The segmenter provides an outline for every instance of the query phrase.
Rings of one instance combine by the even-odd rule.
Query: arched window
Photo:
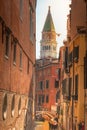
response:
[[[14,114],[15,102],[15,96],[14,94],[12,98],[11,109],[11,115],[13,118]]]
[[[18,113],[20,116],[21,112],[21,97],[19,98],[18,109]]]
[[[5,94],[3,100],[2,112],[2,116],[3,120],[5,120],[7,116],[7,94]]]

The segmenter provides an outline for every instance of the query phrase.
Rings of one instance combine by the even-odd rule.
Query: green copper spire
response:
[[[43,32],[55,31],[54,23],[53,22],[50,10],[50,5],[49,8],[46,20],[44,26],[42,33]]]

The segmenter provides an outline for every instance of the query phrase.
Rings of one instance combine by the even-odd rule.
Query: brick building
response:
[[[36,110],[56,110],[57,101],[58,97],[59,83],[58,72],[59,68],[58,63],[58,59],[52,59],[52,61],[49,60],[51,59],[39,59],[38,61],[37,59],[36,75]],[[42,62],[44,63],[41,63]]]
[[[87,0],[78,0],[74,1],[76,0],[71,0],[71,2],[70,9],[71,7],[70,14],[68,16],[67,24],[68,22],[67,29],[67,34],[69,39],[73,39],[76,35],[78,30],[84,27],[85,25],[86,27],[86,6],[85,1]]]
[[[0,129],[5,130],[22,130],[26,129],[30,127],[29,121],[32,120],[32,114],[26,114],[28,113],[32,113],[32,97],[33,99],[31,92],[33,91],[32,88],[32,81],[33,77],[32,75],[33,71],[33,67],[35,63],[35,35],[36,31],[35,28],[36,22],[35,18],[36,14],[36,0],[15,0],[11,1],[13,0],[4,1],[6,0],[1,0],[0,3],[0,116]]]
[[[56,58],[57,54],[57,49],[56,34],[54,25],[50,9],[50,7],[49,6],[48,12],[44,26],[42,32],[42,36],[40,49],[40,53],[41,59],[36,60],[36,110],[52,110],[56,111],[57,105],[58,93],[59,87],[59,83],[58,70],[59,72],[58,58]]]

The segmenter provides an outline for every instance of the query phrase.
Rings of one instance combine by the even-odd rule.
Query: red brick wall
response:
[[[22,19],[20,18],[19,11],[19,0],[13,0],[4,1],[6,0],[1,0],[0,3],[0,15],[4,21],[5,26],[9,27],[9,28],[12,32],[10,35],[10,39],[9,56],[7,60],[5,57],[5,33],[4,36],[4,40],[2,44],[2,23],[0,23],[0,88],[12,91],[19,93],[26,94],[28,94],[32,76],[32,67],[35,61],[35,41],[33,44],[31,41],[29,37],[30,37],[29,30],[29,1],[23,1],[23,15]],[[12,36],[16,37],[18,41],[17,44],[17,53],[16,51],[17,56],[16,61],[16,65],[13,64],[13,48],[12,39],[11,41]],[[20,58],[20,49],[21,49],[23,53],[22,56],[23,56],[22,63],[22,69],[21,71],[19,66]],[[29,74],[27,74],[27,64],[29,58]],[[35,5],[33,5],[34,9],[35,12]],[[35,13],[34,15],[34,22],[35,20]],[[34,34],[35,32],[35,28],[34,29]],[[35,25],[33,26],[35,27]]]
[[[56,73],[56,69],[58,69],[58,63],[56,64],[51,64],[43,68],[43,70],[41,69],[37,70],[36,73],[36,84],[37,82],[36,87],[36,96],[37,94],[36,98],[36,106],[40,107],[37,105],[38,103],[38,96],[41,95],[45,95],[45,101],[42,105],[42,108],[48,108],[46,109],[51,110],[51,106],[54,105],[55,105],[56,101],[56,94],[59,88],[55,88],[55,80],[58,79],[58,73]],[[39,87],[38,84],[41,80],[42,81],[44,82],[44,90],[43,91],[41,90],[38,91],[37,88]],[[46,80],[49,80],[49,88],[46,88]],[[49,101],[47,104],[46,101],[46,95],[49,95]]]
[[[75,36],[77,32],[77,26],[85,26],[86,24],[86,14],[85,1],[83,0],[72,0],[71,11],[71,38],[75,37]]]
[[[35,38],[33,44],[31,40],[30,41],[29,26],[30,22],[29,11],[29,1],[27,0],[23,0],[23,16],[21,20],[19,13],[19,9],[20,5],[19,4],[20,0],[0,0],[0,116],[0,129],[3,130],[9,130],[13,129],[16,130],[20,130],[18,129],[24,130],[24,127],[29,127],[28,129],[32,127],[32,97],[29,97],[29,93],[31,93],[31,96],[33,92],[31,92],[33,88],[32,81],[33,66],[35,63]],[[11,30],[9,44],[9,54],[7,58],[5,55],[5,42],[6,34],[5,30],[7,27]],[[16,46],[17,44],[16,57],[16,64],[14,64],[13,59],[13,54],[14,48],[13,40],[15,37],[17,41]],[[36,23],[35,18],[36,13],[35,10],[35,0],[32,0],[32,6],[34,9],[33,15],[34,21],[34,36],[35,34],[36,29],[35,27]],[[12,116],[13,97],[14,96],[15,96],[14,111],[14,116]],[[22,68],[20,68],[20,49],[22,52]],[[18,111],[19,103],[19,99],[21,99],[21,103],[20,108],[21,112],[19,115],[19,109]],[[4,26],[3,41],[2,39],[2,23]],[[27,73],[27,72],[28,60],[29,62],[29,73]],[[6,113],[7,117],[3,119],[3,114]],[[5,99],[5,95],[7,95],[7,100]],[[31,87],[31,91],[30,90]],[[5,109],[6,107],[6,111]]]

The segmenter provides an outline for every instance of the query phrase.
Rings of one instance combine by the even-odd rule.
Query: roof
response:
[[[42,33],[43,32],[55,31],[55,29],[52,17],[50,10],[50,5],[48,11],[48,12],[45,23],[43,29]]]

